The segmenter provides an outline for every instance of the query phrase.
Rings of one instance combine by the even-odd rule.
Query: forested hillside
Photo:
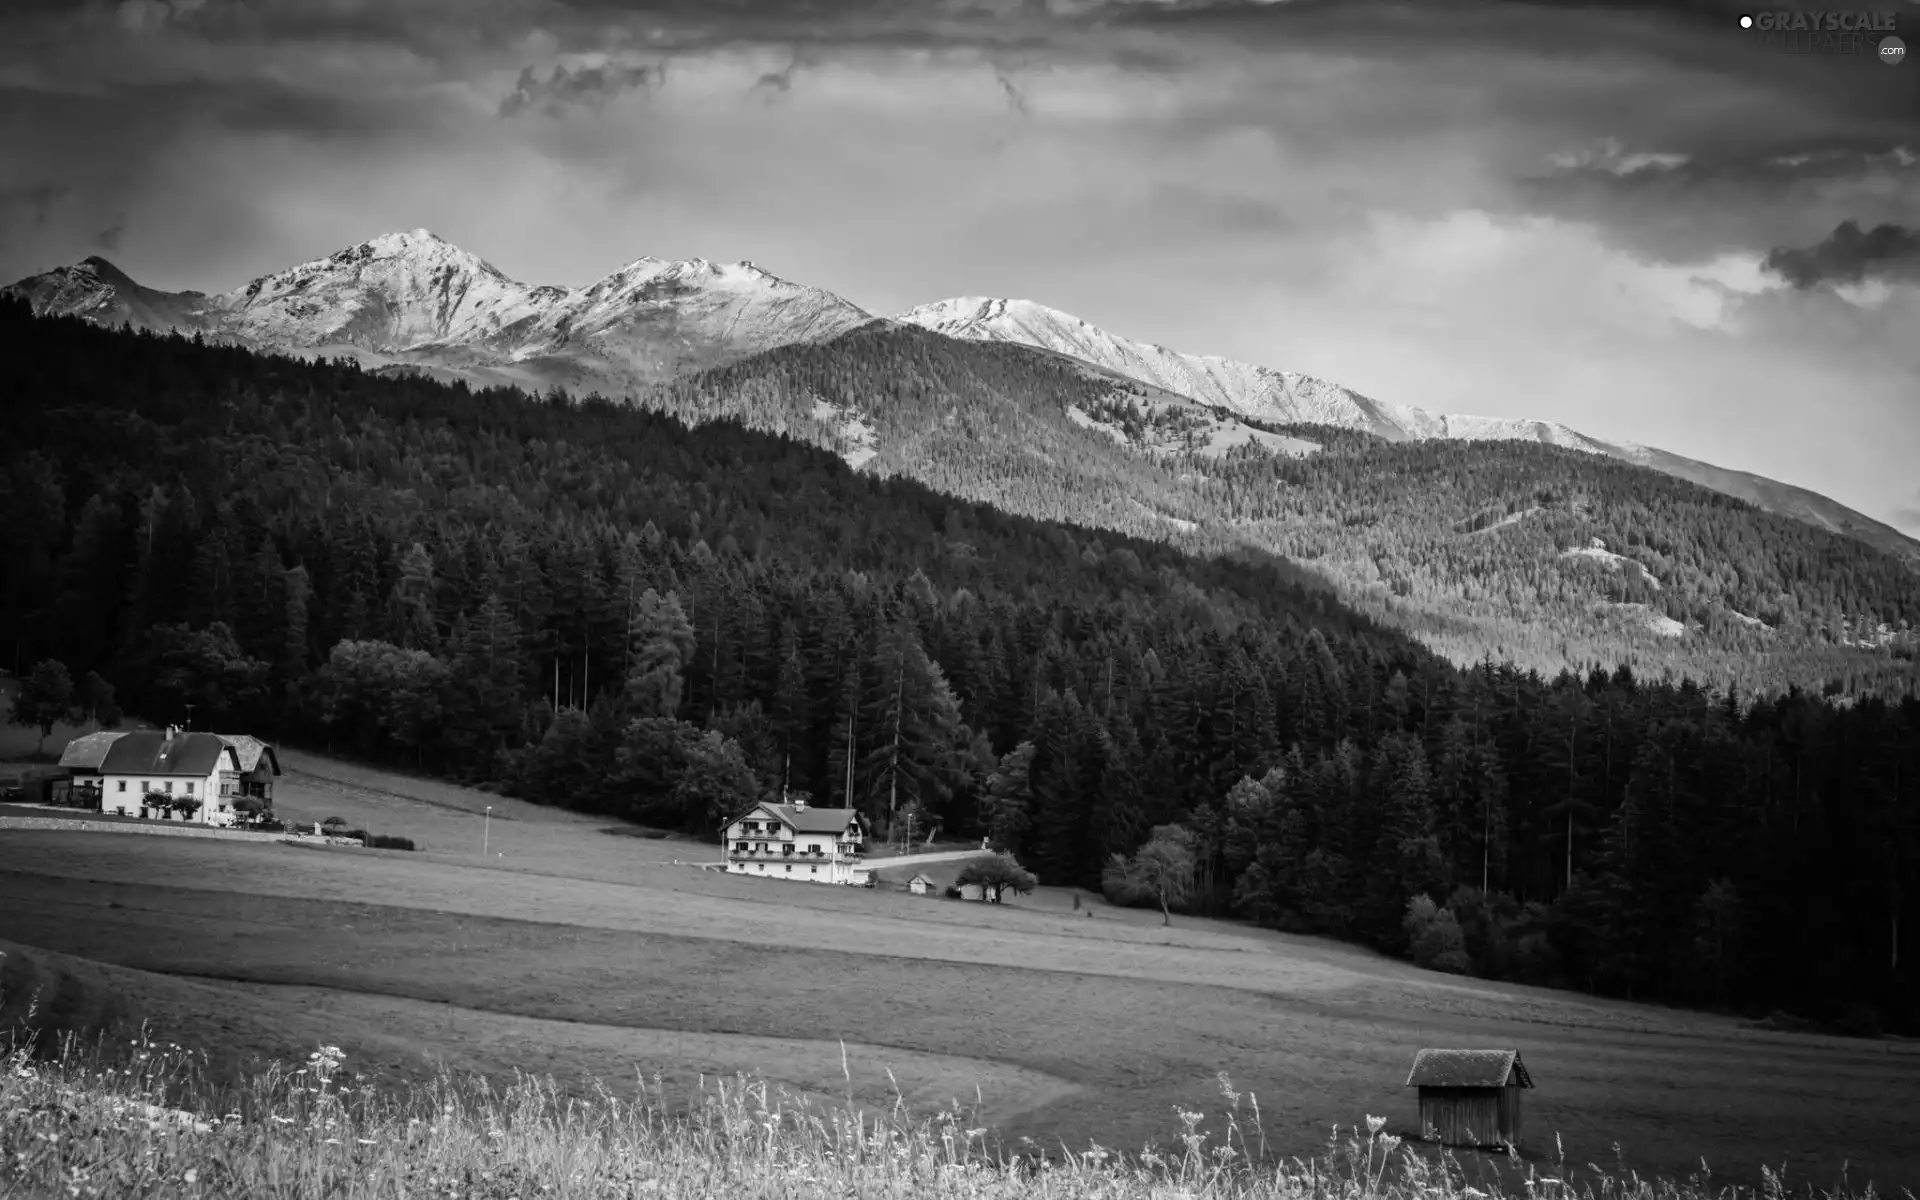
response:
[[[1322,443],[1323,452],[1298,458],[1243,451],[1194,465],[1206,472],[1208,507],[1261,544],[1327,572],[1363,610],[1386,614],[1450,657],[1631,664],[1774,692],[1793,684],[1830,684],[1843,694],[1874,690],[1903,696],[1920,684],[1920,578],[1904,562],[1853,539],[1757,510],[1740,500],[1610,458],[1538,443],[1433,441],[1391,443],[1366,434],[1322,427],[1277,427],[1280,432]]]
[[[1159,543],[1009,515],[913,484],[852,473],[830,453],[721,422],[690,429],[668,415],[388,377],[32,316],[11,301],[0,306],[0,608],[11,668],[41,697],[94,674],[67,703],[117,702],[145,717],[212,727],[313,741],[466,779],[490,779],[539,801],[711,833],[721,813],[786,788],[860,806],[884,830],[905,811],[956,834],[991,833],[1049,882],[1094,887],[1151,838],[1146,871],[1117,872],[1125,885],[1177,866],[1173,904],[1365,940],[1436,966],[1615,992],[1920,1028],[1911,933],[1920,898],[1914,805],[1920,770],[1920,701],[1834,703],[1803,692],[1753,703],[1613,670],[1550,680],[1491,662],[1463,671],[1254,554],[1200,559]]]
[[[1274,442],[1322,449],[1283,454],[1257,442],[1224,449],[1206,431],[1226,415],[1100,374],[1063,356],[1006,343],[957,341],[915,328],[873,326],[821,344],[786,346],[664,386],[639,401],[694,421],[717,415],[840,449],[856,461],[1019,514],[1170,541],[1201,555],[1249,551],[1291,558],[1367,614],[1411,633],[1459,665],[1491,657],[1548,673],[1626,663],[1649,677],[1684,676],[1776,695],[1793,686],[1904,696],[1920,685],[1920,576],[1903,561],[1852,538],[1779,516],[1658,471],[1594,454],[1529,442],[1385,441],[1370,434],[1313,425],[1261,430]]]

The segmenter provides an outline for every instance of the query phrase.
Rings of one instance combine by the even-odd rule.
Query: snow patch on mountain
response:
[[[1597,537],[1591,539],[1587,546],[1567,549],[1560,554],[1561,559],[1584,559],[1595,562],[1615,572],[1621,571],[1630,566],[1637,569],[1650,585],[1658,591],[1661,587],[1660,581],[1645,565],[1632,558],[1610,551],[1605,541]]]
[[[1164,514],[1137,500],[1130,500],[1131,505],[1142,513],[1183,533],[1189,533],[1199,529],[1198,523]]]
[[[1315,377],[1220,357],[1193,355],[1121,337],[1074,316],[1029,300],[962,296],[921,306],[893,318],[956,338],[1017,343],[1065,354],[1180,396],[1266,424],[1322,424],[1367,431],[1395,441],[1428,439],[1534,441],[1596,453],[1645,454],[1641,446],[1600,442],[1556,422],[1435,413],[1411,406],[1387,403]]]
[[[1123,338],[1066,313],[1029,300],[963,297],[921,306],[893,319],[959,339],[1008,342],[1040,348],[1075,357],[1206,405],[1270,424],[1316,423],[1368,429],[1399,440],[1414,435],[1407,426],[1424,415],[1417,410],[1383,404],[1322,380],[1224,358],[1195,356]]]
[[[835,437],[835,450],[856,472],[878,455],[877,429],[866,421],[850,406],[843,408],[816,397],[811,412],[812,417],[830,427]]]
[[[212,296],[160,293],[143,288],[101,260],[91,260],[16,283],[38,311],[207,333],[282,352],[330,350],[385,364],[397,360],[459,373],[480,382],[621,392],[689,370],[713,366],[781,345],[827,339],[876,321],[872,315],[829,292],[784,281],[753,264],[642,258],[583,288],[525,284],[425,229],[391,233],[253,280],[238,289]]]
[[[1678,639],[1686,634],[1687,626],[1682,622],[1640,603],[1623,603],[1599,602],[1591,610],[1597,614],[1609,614],[1623,617],[1629,624],[1636,625],[1658,636]]]
[[[1508,514],[1478,529],[1466,529],[1467,536],[1475,536],[1489,534],[1501,529],[1508,528],[1545,511],[1544,507],[1535,505],[1521,511]]]
[[[252,340],[299,347],[339,342],[385,352],[402,351],[435,341],[488,342],[504,329],[532,318],[539,308],[530,288],[510,279],[490,264],[422,229],[380,237],[254,280],[243,287],[211,298],[209,309],[230,331]]]
[[[1066,412],[1068,419],[1076,425],[1104,433],[1123,446],[1130,446],[1131,443],[1126,433],[1119,425],[1100,421],[1091,417],[1077,405],[1068,405]]]

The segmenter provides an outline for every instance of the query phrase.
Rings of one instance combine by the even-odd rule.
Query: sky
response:
[[[1135,339],[1318,375],[1384,400],[1448,412],[1543,419],[1803,485],[1920,536],[1920,62],[1790,52],[1739,26],[1736,0],[1553,0],[68,0],[8,0],[0,9],[0,279],[11,280],[98,253],[152,288],[218,290],[390,231],[426,227],[526,282],[583,285],[639,256],[746,260],[884,315],[961,294],[1031,298]],[[1879,13],[1920,46],[1920,2],[1880,0]]]

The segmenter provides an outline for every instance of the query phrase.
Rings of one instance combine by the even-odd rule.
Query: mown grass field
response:
[[[1096,902],[1077,912],[1064,891],[997,906],[725,876],[675,864],[713,859],[714,849],[688,840],[609,835],[607,822],[290,752],[276,807],[292,821],[332,817],[419,842],[417,854],[42,830],[0,830],[0,1018],[16,1017],[37,988],[42,1020],[87,1030],[149,1020],[163,1037],[204,1048],[226,1070],[335,1043],[359,1073],[417,1083],[443,1067],[507,1080],[515,1069],[552,1074],[565,1085],[656,1075],[686,1089],[702,1074],[754,1073],[804,1094],[931,1106],[959,1098],[1016,1140],[1131,1148],[1178,1133],[1176,1109],[1219,1110],[1218,1071],[1258,1097],[1273,1148],[1305,1154],[1372,1113],[1411,1133],[1415,1101],[1401,1086],[1414,1050],[1431,1045],[1519,1047],[1539,1087],[1527,1097],[1525,1155],[1552,1161],[1558,1134],[1570,1163],[1625,1161],[1641,1171],[1685,1175],[1706,1159],[1717,1177],[1754,1182],[1763,1163],[1819,1184],[1873,1178],[1884,1188],[1920,1185],[1920,1045],[1750,1030],[1730,1019],[1430,974],[1353,947],[1217,923],[1112,909]]]

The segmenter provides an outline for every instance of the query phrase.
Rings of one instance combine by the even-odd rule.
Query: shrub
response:
[[[287,827],[285,823],[274,817],[268,816],[260,819],[249,826],[250,828],[265,832],[284,832]]]
[[[414,842],[408,838],[399,836],[377,835],[367,835],[364,840],[368,848],[414,851],[416,847]]]
[[[1471,974],[1472,963],[1466,953],[1463,932],[1451,910],[1436,907],[1429,896],[1422,894],[1411,899],[1403,924],[1409,947],[1409,955],[1416,965],[1429,969],[1459,974]]]

